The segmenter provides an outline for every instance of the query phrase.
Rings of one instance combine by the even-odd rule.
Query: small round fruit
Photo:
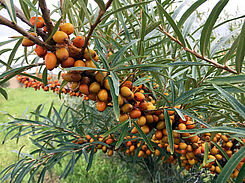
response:
[[[57,59],[55,54],[50,52],[51,53],[47,53],[45,57],[45,65],[48,70],[52,70],[56,67],[57,63]]]
[[[75,60],[74,67],[85,67],[85,63],[81,60],[77,60],[76,62]]]
[[[154,121],[153,115],[149,114],[147,114],[146,117],[147,123],[153,123]]]
[[[57,31],[53,36],[53,40],[57,43],[64,43],[66,39],[67,41],[68,37],[68,36],[65,32],[61,31]]]
[[[186,130],[186,125],[184,123],[180,123],[178,126],[179,130]]]
[[[79,87],[80,92],[86,95],[90,94],[89,93],[89,89],[87,84],[81,84]]]
[[[65,23],[61,25],[60,26],[60,30],[64,32],[68,35],[72,34],[74,31],[74,26],[70,23]]]
[[[125,86],[121,88],[120,91],[121,95],[124,97],[130,97],[132,95],[132,91],[127,87],[126,88]]]
[[[140,116],[140,117],[137,122],[139,126],[144,126],[146,123],[146,117],[144,116]]]
[[[99,91],[98,95],[98,99],[101,101],[107,101],[108,99],[108,94],[107,90],[103,89]]]
[[[35,45],[35,43],[29,39],[25,37],[22,41],[22,46],[23,46],[27,47]],[[29,34],[36,37],[37,36],[34,32],[32,32],[30,33]]]
[[[164,128],[165,128],[165,122],[163,121],[159,121],[157,124],[156,129],[161,130]]]
[[[141,127],[141,130],[146,134],[148,134],[150,131],[149,127],[146,125],[145,125]]]
[[[104,87],[108,90],[110,90],[110,88],[108,79],[107,78],[104,82]]]
[[[75,61],[72,57],[68,57],[67,59],[62,61],[61,65],[63,68],[67,68],[75,66],[74,65]]]
[[[119,106],[120,106],[124,104],[124,100],[122,96],[119,94],[118,96]]]
[[[140,101],[140,102],[145,100],[145,95],[142,93],[138,92],[137,91],[134,95],[135,100]]]
[[[148,102],[144,101],[143,101],[141,103],[140,101],[139,107],[141,111],[147,110]]]
[[[62,76],[65,81],[72,82],[76,82],[81,80],[82,78],[80,74],[79,73],[69,72],[67,73]]]
[[[37,21],[36,26],[37,28],[41,28],[44,26],[44,22],[45,23],[43,18],[41,17],[37,17]],[[30,19],[30,23],[34,26],[35,26],[36,18],[36,16],[34,16]]]
[[[141,115],[141,111],[139,109],[135,109],[131,111],[130,114],[129,114],[132,119],[139,118]]]
[[[96,81],[100,83],[101,82],[102,82],[107,73],[105,72],[97,72],[95,75],[95,77]]]
[[[179,145],[179,147],[181,150],[185,150],[187,148],[187,144],[183,142],[182,141]]]
[[[107,105],[106,102],[98,101],[97,100],[96,106],[97,110],[101,112],[102,112],[106,109]]]
[[[120,114],[119,121],[121,123],[129,119],[129,118],[128,114]]]
[[[57,58],[62,61],[67,59],[69,57],[69,53],[67,49],[65,48],[61,48],[57,49],[55,53]]]
[[[78,48],[82,48],[84,44],[84,40],[83,36],[76,36],[74,40],[73,41],[73,45],[77,47]]]
[[[94,93],[98,93],[100,89],[100,84],[97,82],[93,82],[89,87],[89,92]]]
[[[98,96],[94,93],[89,93],[91,94],[87,95],[88,97],[88,99],[95,101],[96,101],[97,97]]]
[[[85,62],[86,67],[96,68],[96,66],[93,62],[92,60],[89,60]]]
[[[86,60],[92,60],[92,57],[93,59],[96,55],[96,52],[94,50],[90,49],[89,48],[89,52],[87,48],[86,50],[85,48],[83,56]],[[91,54],[91,58],[90,56]]]
[[[123,113],[127,113],[131,111],[132,111],[133,107],[131,104],[124,104],[121,108],[121,109]]]
[[[159,140],[161,140],[163,136],[163,134],[161,130],[156,130],[155,133],[155,137]]]
[[[41,46],[37,45],[36,46],[35,50],[34,50],[39,57],[44,57],[46,54],[47,52],[48,51]]]

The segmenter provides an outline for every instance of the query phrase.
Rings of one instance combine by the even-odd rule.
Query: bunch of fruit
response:
[[[207,133],[200,135],[195,135],[188,133],[179,133],[173,132],[174,142],[174,153],[170,155],[170,148],[163,110],[164,106],[156,109],[156,100],[151,91],[145,85],[133,86],[132,81],[126,80],[120,82],[120,93],[118,97],[120,109],[120,116],[119,121],[123,122],[129,119],[135,120],[137,124],[146,135],[152,132],[151,143],[155,144],[153,153],[146,144],[142,142],[142,138],[138,136],[138,130],[132,123],[132,128],[129,134],[125,137],[125,141],[119,148],[129,156],[136,155],[140,158],[150,156],[154,153],[157,156],[162,156],[161,159],[165,162],[172,163],[176,163],[180,154],[181,165],[188,170],[193,166],[198,163],[208,168],[213,173],[221,173],[221,168],[227,162],[226,158],[231,156],[245,144],[245,138],[240,142],[229,137],[228,134],[222,134],[218,133],[214,135]],[[75,31],[73,25],[69,23],[60,24],[60,29],[51,37],[56,44],[56,51],[52,52],[48,52],[43,48],[37,45],[35,51],[38,56],[44,58],[46,67],[49,71],[60,65],[62,68],[77,67],[97,68],[95,63],[99,61],[99,57],[94,50],[86,48],[82,54],[82,49],[84,45],[84,38],[80,36],[70,39],[71,34]],[[61,89],[65,93],[73,93],[77,96],[85,95],[89,99],[95,101],[97,110],[101,112],[105,110],[108,105],[113,105],[108,78],[109,76],[107,72],[95,71],[92,69],[84,71],[70,71],[62,75],[63,79],[70,83],[69,91]],[[118,140],[118,134],[112,134],[106,138],[99,135],[81,137],[73,141],[73,143],[81,144],[88,143],[94,144],[94,141],[99,141],[105,144],[96,144],[95,152],[99,149],[111,156],[115,150],[115,145]],[[193,129],[197,126],[193,119],[187,116],[183,119],[178,116],[174,111],[168,110],[173,131],[174,130],[180,130]],[[54,91],[58,91],[60,85],[56,82],[49,82],[49,86],[44,86],[39,82],[32,79],[30,80],[25,77],[19,76],[18,80],[22,82],[27,86],[31,86],[38,90],[41,87],[46,88],[50,87]],[[245,157],[233,172],[232,177],[236,177],[245,160]],[[208,158],[207,163],[204,162],[205,144],[209,146]],[[33,42],[25,38],[22,43],[23,46],[33,46]],[[175,108],[181,108],[181,106],[175,106]],[[38,26],[43,27],[44,23]]]
[[[120,150],[129,156],[138,156],[138,158],[145,158],[148,156],[161,156],[162,161],[164,162],[176,164],[178,158],[180,156],[181,166],[186,168],[188,170],[196,164],[202,164],[203,168],[208,168],[213,173],[221,173],[221,167],[224,166],[227,161],[227,157],[229,158],[241,148],[245,142],[244,138],[241,142],[230,138],[228,134],[222,134],[218,133],[214,135],[210,133],[206,133],[202,135],[195,135],[188,133],[178,133],[173,131],[174,151],[173,155],[170,153],[170,149],[165,121],[164,114],[162,109],[155,110],[155,101],[149,89],[143,85],[136,87],[132,87],[132,82],[127,81],[121,84],[119,101],[121,114],[119,120],[121,123],[129,119],[135,120],[137,124],[145,134],[149,134],[152,130],[154,132],[151,138],[151,142],[154,146],[154,152],[150,150],[146,143],[142,143],[142,138],[139,137],[137,128],[132,124],[131,130],[124,139],[124,144],[123,142],[117,150],[115,146],[118,141],[118,134],[112,134],[107,137],[99,135],[81,137],[73,141],[73,143],[80,144],[88,143],[92,145],[96,144],[96,142],[103,142],[104,144],[97,144],[94,149],[95,152],[100,149],[109,156],[113,155],[114,151]],[[193,129],[197,127],[197,125],[192,118],[185,115],[185,121],[181,118],[173,111],[168,111],[173,130],[180,130]],[[25,76],[18,76],[17,78],[20,82],[24,83],[26,87],[33,87],[37,89],[41,87],[47,92],[49,87],[54,91],[58,92],[60,85],[59,80],[50,81],[51,77],[47,76],[49,81],[47,86],[43,86],[43,83],[29,78]],[[239,164],[231,176],[233,178],[237,177],[240,169],[244,163],[245,157]],[[207,141],[209,149],[208,155],[207,164],[204,164],[205,144]],[[70,94],[73,92],[71,87],[63,90],[65,94]],[[81,96],[83,92],[79,91],[79,96]],[[97,101],[97,109],[98,107],[98,103],[103,101]],[[180,106],[175,106],[176,108],[180,108]],[[88,88],[88,92],[92,91]],[[94,100],[99,97],[97,95]],[[87,100],[86,95],[83,95]]]

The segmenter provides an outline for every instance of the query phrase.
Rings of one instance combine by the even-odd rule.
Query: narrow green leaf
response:
[[[116,9],[116,10],[106,13],[102,18],[102,19],[106,19],[110,16],[121,11],[131,8],[136,6],[137,7],[144,4],[148,4],[148,3],[152,2],[152,0],[150,1],[145,1],[137,3],[135,3],[121,7]]]
[[[46,86],[48,82],[47,75],[47,71],[46,67],[45,67],[42,74],[42,81],[44,85],[45,86]]]
[[[15,55],[18,49],[22,42],[23,38],[22,38],[20,39],[19,39],[17,43],[15,45],[9,57],[9,58],[7,63],[10,67],[12,63]]]
[[[104,11],[106,8],[104,3],[103,0],[94,0],[98,5],[100,8],[100,9]]]
[[[134,40],[133,40],[127,44],[127,45],[122,48],[117,52],[115,53],[111,56],[112,60],[111,61],[111,65],[112,67],[120,61],[120,58],[127,49],[138,41],[138,39]]]
[[[204,157],[203,164],[206,165],[207,165],[208,156],[209,152],[209,149],[208,142],[205,142],[205,146]]]
[[[60,86],[59,93],[59,97],[61,100],[61,93],[62,89],[68,82],[64,80],[63,80]]]
[[[65,70],[70,71],[98,71],[107,72],[107,70],[98,68],[86,67],[71,67],[69,68],[65,68]]]
[[[23,0],[31,9],[32,10],[37,13],[38,11],[34,4],[29,0]]]
[[[112,133],[117,131],[122,128],[125,124],[128,124],[129,120],[127,120],[123,122],[112,128],[106,132],[101,136],[106,137]]]
[[[157,5],[160,11],[160,13],[164,14],[164,15],[168,21],[169,23],[172,27],[175,33],[180,41],[184,47],[186,46],[185,43],[185,41],[182,34],[176,24],[172,18],[167,12],[161,4],[157,1]]]
[[[154,151],[153,147],[150,141],[147,137],[146,135],[141,129],[135,121],[132,121],[136,128],[139,133],[144,140],[148,147],[153,153]]]
[[[214,84],[213,85],[221,94],[221,95],[225,97],[238,113],[245,119],[245,106],[242,104],[235,98],[226,91],[223,89]]]
[[[201,5],[206,1],[208,0],[198,0],[190,6],[181,17],[177,25],[179,26],[177,27],[181,27],[191,14]]]
[[[2,88],[0,86],[0,92],[7,101],[8,99],[8,95],[6,91]]]
[[[6,6],[6,8],[11,19],[14,24],[16,24],[17,23],[16,14],[14,7],[14,5],[13,0],[5,0]]]
[[[53,36],[59,28],[59,26],[62,20],[62,16],[56,23],[52,32],[48,38],[45,42],[47,43]]]
[[[121,132],[117,142],[115,146],[115,149],[119,148],[121,144],[122,144],[125,136],[126,136],[128,129],[128,123],[126,123],[123,127],[122,131]]]
[[[188,91],[182,94],[177,98],[176,97],[176,102],[175,100],[176,105],[186,103],[184,102],[188,102],[186,101],[192,97],[194,97],[194,95],[198,92],[202,90],[202,88],[195,88],[193,89]]]
[[[219,16],[221,12],[225,6],[228,2],[230,0],[220,0],[215,6],[212,10],[208,18],[205,23],[201,33],[200,44],[200,50],[202,55],[206,55],[205,54],[207,50],[207,46],[208,47],[212,31],[213,28],[215,23]]]
[[[231,84],[240,83],[245,83],[245,75],[236,75],[234,76],[230,76],[220,77],[216,77],[212,79],[207,81],[207,82],[215,84],[219,84],[222,85],[227,83]]]
[[[111,97],[112,95],[113,108],[116,119],[119,120],[120,113],[119,102],[118,93],[119,95],[119,85],[116,84],[118,84],[117,80],[115,84],[112,78],[112,77],[109,76],[108,79],[110,89]],[[114,85],[116,85],[116,88],[114,88]],[[118,94],[115,93],[117,92]],[[114,79],[116,79],[115,77]]]
[[[90,169],[92,165],[94,153],[94,146],[91,150],[89,158],[89,161],[86,169],[87,173]]]
[[[31,17],[30,12],[27,5],[24,1],[25,0],[19,0],[20,5],[23,12],[27,20],[30,20]]]
[[[241,160],[245,157],[245,147],[244,145],[241,149],[234,154],[233,155],[225,165],[222,170],[220,174],[219,173],[217,180],[216,178],[216,183],[226,182],[228,178],[229,178],[233,171]]]
[[[177,108],[174,108],[177,113],[183,121],[187,121],[186,120],[184,116],[181,111]]]
[[[245,21],[244,21],[242,29],[240,34],[239,37],[238,45],[236,55],[236,71],[239,73],[237,74],[241,73],[242,69],[242,65],[244,60],[245,52]]]
[[[164,113],[165,123],[167,131],[168,140],[170,148],[170,152],[172,155],[174,151],[174,147],[173,132],[172,127],[168,111],[166,110],[168,109],[164,109]]]

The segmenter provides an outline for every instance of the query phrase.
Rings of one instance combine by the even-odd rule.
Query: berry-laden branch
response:
[[[39,39],[39,38],[34,36],[30,34],[21,27],[5,18],[2,16],[0,16],[0,24],[5,25],[15,30],[32,41],[37,44],[47,49],[48,50],[55,50],[55,47],[44,42]]]
[[[212,64],[213,65],[217,68],[219,68],[227,71],[234,74],[238,74],[236,70],[233,69],[226,65],[222,65],[211,59],[206,58],[195,51],[183,46],[183,45],[178,39],[174,37],[162,27],[160,25],[159,27],[160,31],[166,35],[172,40],[178,44],[182,47],[183,47],[184,50],[190,53],[198,58],[203,60],[207,62]]]
[[[98,24],[102,21],[102,17],[105,13],[106,11],[110,6],[113,0],[109,0],[106,4],[105,6],[105,10],[100,9],[98,17],[96,19],[95,23],[90,26],[90,29],[88,35],[86,36],[84,44],[82,48],[81,53],[83,56],[84,51],[86,48],[91,37],[93,32]]]
[[[34,27],[30,22],[30,21],[26,19],[25,15],[23,13],[18,7],[14,6],[15,12],[16,12],[16,16],[22,21],[31,27],[34,28]],[[46,40],[47,39],[47,35],[46,34],[42,29],[38,28],[36,30],[37,34],[41,36],[43,40]],[[0,0],[0,4],[6,8],[6,4],[5,0]]]
[[[47,7],[46,1],[44,0],[39,0],[39,6],[41,9],[43,16],[42,16],[46,25],[49,36],[52,32],[54,27],[50,18],[50,11]]]

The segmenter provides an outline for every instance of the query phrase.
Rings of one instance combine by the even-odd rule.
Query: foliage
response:
[[[174,149],[171,122],[168,116],[168,111],[175,111],[182,120],[185,113],[197,122],[197,128],[189,131],[191,133],[208,133],[221,132],[230,136],[230,138],[240,142],[244,135],[245,106],[244,93],[245,88],[244,61],[245,48],[244,43],[245,22],[242,16],[234,20],[243,20],[243,26],[226,40],[215,41],[212,36],[213,30],[221,25],[225,25],[226,21],[220,23],[216,22],[229,0],[220,0],[214,7],[203,25],[198,25],[197,29],[193,30],[193,21],[197,17],[196,10],[206,1],[198,0],[191,4],[184,13],[179,14],[186,1],[174,10],[170,7],[176,3],[172,1],[131,1],[109,0],[106,4],[102,1],[97,0],[98,7],[92,8],[87,1],[63,1],[51,14],[57,12],[61,14],[61,18],[55,21],[55,26],[49,24],[49,15],[43,0],[33,2],[20,0],[21,10],[14,8],[12,0],[1,3],[9,12],[11,21],[7,21],[4,17],[0,17],[0,23],[8,26],[16,30],[37,44],[42,46],[51,51],[55,50],[55,45],[51,38],[57,30],[61,22],[71,22],[75,28],[75,35],[85,35],[85,44],[81,51],[83,53],[89,41],[98,54],[101,62],[96,63],[96,68],[90,69],[86,67],[68,68],[63,70],[74,70],[107,71],[113,105],[113,110],[109,106],[102,114],[95,110],[94,102],[83,102],[78,106],[67,108],[64,114],[51,106],[50,111],[54,110],[54,115],[43,116],[36,110],[36,120],[31,120],[15,118],[6,124],[7,135],[12,134],[12,138],[18,138],[26,134],[32,134],[32,141],[38,148],[29,155],[21,154],[24,158],[15,164],[9,166],[4,172],[3,181],[8,178],[17,182],[21,181],[27,173],[35,174],[39,168],[41,172],[38,179],[41,183],[46,172],[65,157],[69,155],[70,159],[61,177],[66,178],[68,174],[73,172],[76,163],[80,157],[84,156],[88,163],[87,171],[89,170],[93,161],[95,144],[101,143],[106,146],[104,142],[96,142],[79,144],[73,143],[78,139],[89,133],[92,139],[95,135],[116,133],[115,135],[125,142],[124,136],[120,136],[120,130],[124,127],[127,133],[134,124],[139,132],[139,138],[145,142],[153,152],[153,148],[149,138],[153,133],[146,135],[140,130],[135,121],[131,120],[118,124],[119,112],[118,96],[119,92],[119,81],[131,80],[137,86],[143,84],[151,91],[156,103],[157,108],[166,106],[164,113],[171,153]],[[0,52],[11,51],[9,59],[1,62],[7,69],[0,76],[0,85],[18,74],[29,75],[23,72],[38,66],[43,73],[42,82],[46,84],[47,70],[40,66],[44,65],[38,57],[29,60],[33,50],[26,50],[21,57],[17,57],[16,53],[22,41],[23,36],[9,39],[17,42],[11,50],[7,50]],[[222,174],[226,180],[244,156],[244,146],[232,156],[239,157],[239,161],[231,162],[233,158],[230,159],[217,180],[221,180]],[[30,14],[40,14],[44,17],[48,32],[44,34],[37,26],[37,20],[34,26],[29,24]],[[16,16],[21,17],[23,21],[30,25],[30,30],[38,33],[43,40],[30,35],[19,27]],[[7,94],[4,89],[0,87],[0,91],[7,99]],[[108,57],[109,52],[113,52],[112,56]],[[181,110],[174,106],[181,105]],[[15,63],[22,63],[18,67]],[[206,150],[204,158],[208,155]],[[166,97],[164,93],[170,94]],[[161,152],[162,156],[166,152]],[[39,78],[31,76],[38,80]]]

